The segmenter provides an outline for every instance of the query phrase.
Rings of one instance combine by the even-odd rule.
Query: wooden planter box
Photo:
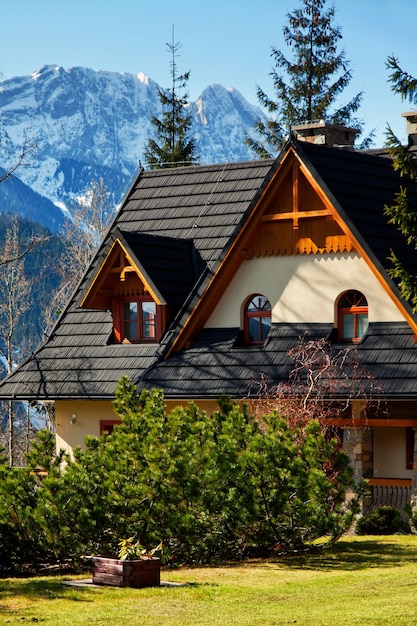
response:
[[[156,586],[160,586],[160,559],[155,557],[144,557],[139,560],[128,560],[122,561],[116,558],[98,557],[93,557],[93,584],[138,588]]]

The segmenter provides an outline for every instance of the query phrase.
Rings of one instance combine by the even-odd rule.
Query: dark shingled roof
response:
[[[332,325],[274,325],[264,346],[253,348],[238,347],[238,328],[205,329],[195,338],[190,348],[163,360],[163,345],[153,344],[113,345],[112,340],[112,322],[110,311],[81,309],[79,305],[117,236],[121,236],[161,295],[182,310],[175,323],[182,324],[193,300],[198,297],[198,283],[215,271],[280,163],[282,154],[278,159],[141,172],[127,196],[104,242],[48,340],[35,353],[0,385],[0,397],[25,399],[94,398],[111,398],[121,374],[126,374],[143,386],[157,386],[163,388],[167,398],[216,398],[221,394],[245,398],[251,381],[262,372],[274,381],[287,376],[291,365],[286,351],[298,343],[300,335],[306,331],[315,337],[329,336]],[[384,204],[390,204],[403,181],[394,171],[388,159],[361,153],[291,141],[291,145],[325,191],[373,261],[383,273],[391,246],[417,275],[417,255],[408,249],[395,227],[388,225],[383,213]],[[356,348],[364,365],[380,383],[387,395],[393,398],[417,397],[416,350],[411,329],[407,324],[371,324],[366,336]],[[174,324],[162,339],[162,343],[178,329]]]
[[[0,385],[0,397],[27,399],[42,398],[107,398],[112,396],[122,373],[137,378],[155,361],[159,346],[155,344],[112,345],[112,321],[110,311],[80,310],[79,305],[116,237],[121,234],[139,257],[141,247],[145,256],[140,261],[153,278],[164,296],[169,297],[178,283],[183,294],[194,281],[189,269],[181,276],[181,267],[174,262],[175,254],[184,261],[186,250],[193,257],[194,269],[201,270],[219,259],[224,248],[235,232],[247,211],[257,199],[274,162],[274,160],[259,161],[140,172],[116,218],[112,228],[81,283],[49,338],[41,348]],[[166,255],[168,239],[180,239],[175,244],[176,252],[171,251],[162,264],[172,261],[169,275],[161,279],[156,260],[150,261],[149,247],[145,243],[146,235],[158,242],[158,257]]]
[[[263,346],[243,347],[238,346],[239,328],[214,328],[204,329],[196,338],[191,348],[173,354],[170,358],[150,369],[141,381],[137,381],[140,385],[148,388],[157,387],[169,390],[169,395],[176,398],[186,397],[195,398],[217,398],[222,394],[238,398],[246,397],[250,393],[251,384],[258,379],[262,372],[272,383],[288,379],[291,361],[286,352],[299,342],[301,337],[306,332],[311,340],[329,336],[333,328],[332,324],[293,325],[273,324]]]
[[[191,240],[206,264],[217,260],[235,232],[243,217],[258,195],[271,168],[275,164],[274,160],[257,161],[149,171],[145,171],[140,175],[118,217],[117,222],[119,228],[124,232],[139,232]]]
[[[287,352],[298,345],[303,338],[314,341],[325,338],[331,342],[333,324],[273,324],[264,345],[244,348],[235,346],[239,328],[216,328],[204,329],[196,339],[191,348],[175,354],[164,362],[149,370],[141,380],[137,381],[140,387],[164,389],[171,398],[217,398],[223,394],[242,399],[255,391],[261,374],[268,380],[271,387],[282,381],[286,381],[294,364]],[[378,384],[383,394],[392,399],[417,397],[417,346],[407,323],[393,323],[371,323],[361,343],[351,348],[357,352],[358,359],[367,377],[363,389]],[[346,349],[346,345],[335,345],[334,350]]]
[[[108,344],[112,333],[112,322],[110,313],[103,311],[84,311],[79,308],[67,311],[64,322],[59,325],[46,343],[31,357],[7,380],[1,394],[22,399],[49,398],[96,398],[111,397],[114,393],[115,383],[122,373],[134,372],[137,376],[146,369],[154,360],[158,348],[157,344],[138,345]]]
[[[138,265],[155,286],[163,301],[175,305],[181,305],[194,286],[198,278],[205,269],[205,265],[199,253],[195,248],[193,241],[189,239],[181,239],[159,235],[152,235],[145,233],[122,232],[118,228],[115,233],[131,252]]]
[[[389,268],[387,258],[391,248],[397,253],[403,264],[410,271],[417,276],[417,256],[412,246],[405,245],[405,240],[397,228],[389,224],[384,212],[384,206],[393,204],[394,199],[401,186],[410,187],[409,204],[417,213],[417,203],[416,184],[400,177],[393,167],[390,159],[350,150],[337,150],[323,146],[305,143],[298,152],[310,170],[316,173],[316,178],[324,190],[339,210],[340,215],[371,251],[375,262],[384,268]]]

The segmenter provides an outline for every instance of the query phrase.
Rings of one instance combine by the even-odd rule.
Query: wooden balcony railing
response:
[[[364,505],[364,513],[368,513],[374,511],[377,507],[384,506],[391,506],[402,512],[405,505],[410,502],[412,481],[409,479],[396,479],[374,478],[369,478],[367,481],[370,488],[370,492],[369,496],[365,498]]]

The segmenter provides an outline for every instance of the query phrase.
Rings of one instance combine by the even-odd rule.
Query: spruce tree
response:
[[[255,137],[247,136],[245,142],[257,155],[263,158],[271,156],[282,147],[293,125],[326,118],[331,123],[347,125],[362,130],[362,124],[354,116],[362,101],[362,91],[341,107],[336,106],[337,99],[350,82],[352,77],[352,72],[343,50],[338,51],[338,44],[342,37],[340,27],[334,24],[335,14],[334,5],[326,10],[326,0],[301,0],[299,8],[287,15],[288,23],[283,29],[285,43],[292,49],[292,58],[288,59],[281,50],[272,47],[271,57],[274,61],[274,69],[270,72],[275,92],[275,99],[270,98],[261,87],[257,86],[257,97],[259,102],[266,110],[270,118],[266,123],[259,119],[254,123]],[[373,139],[370,134],[367,144]]]
[[[417,194],[417,152],[408,150],[408,146],[403,146],[389,125],[386,132],[387,139],[386,144],[392,156],[394,169],[409,180],[408,187],[403,184],[395,197],[393,204],[385,207],[385,213],[389,218],[389,222],[397,227],[407,239],[408,243],[417,251],[417,215],[409,203],[410,193]],[[386,65],[390,71],[389,80],[393,92],[400,95],[403,100],[408,100],[413,106],[417,105],[417,79],[405,71],[400,67],[398,59],[394,56],[389,56]],[[413,310],[417,312],[417,277],[407,271],[392,249],[390,257],[392,267],[389,271],[392,278],[398,283],[402,296],[411,303]]]
[[[148,138],[145,148],[144,159],[148,165],[155,169],[171,167],[180,167],[197,163],[195,140],[189,136],[192,124],[192,118],[188,108],[188,94],[185,90],[190,76],[190,71],[183,74],[178,73],[176,60],[181,44],[175,43],[173,33],[172,42],[166,44],[171,56],[171,77],[172,81],[171,88],[158,90],[159,98],[163,111],[161,119],[152,115],[151,122],[156,130],[156,138]]]

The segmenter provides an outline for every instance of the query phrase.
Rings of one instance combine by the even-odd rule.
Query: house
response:
[[[417,318],[388,274],[390,249],[394,249],[406,268],[417,275],[417,256],[396,228],[388,223],[383,211],[405,181],[394,170],[387,154],[351,150],[355,131],[321,122],[314,126],[297,127],[277,159],[149,171],[140,171],[98,252],[47,341],[0,385],[0,398],[55,402],[57,447],[70,451],[89,434],[98,435],[118,422],[111,405],[119,377],[126,374],[141,388],[163,388],[168,407],[193,399],[201,408],[211,411],[222,393],[239,400],[247,397],[249,384],[261,374],[276,383],[287,378],[291,365],[287,350],[296,345],[302,333],[311,338],[327,337],[334,345],[351,346],[364,368],[383,391],[390,413],[363,416],[353,401],[350,416],[339,424],[357,476],[369,478],[375,500],[398,506],[417,497],[417,445],[413,434],[417,424]],[[336,136],[328,146],[329,133]],[[417,196],[411,200],[417,210]]]

